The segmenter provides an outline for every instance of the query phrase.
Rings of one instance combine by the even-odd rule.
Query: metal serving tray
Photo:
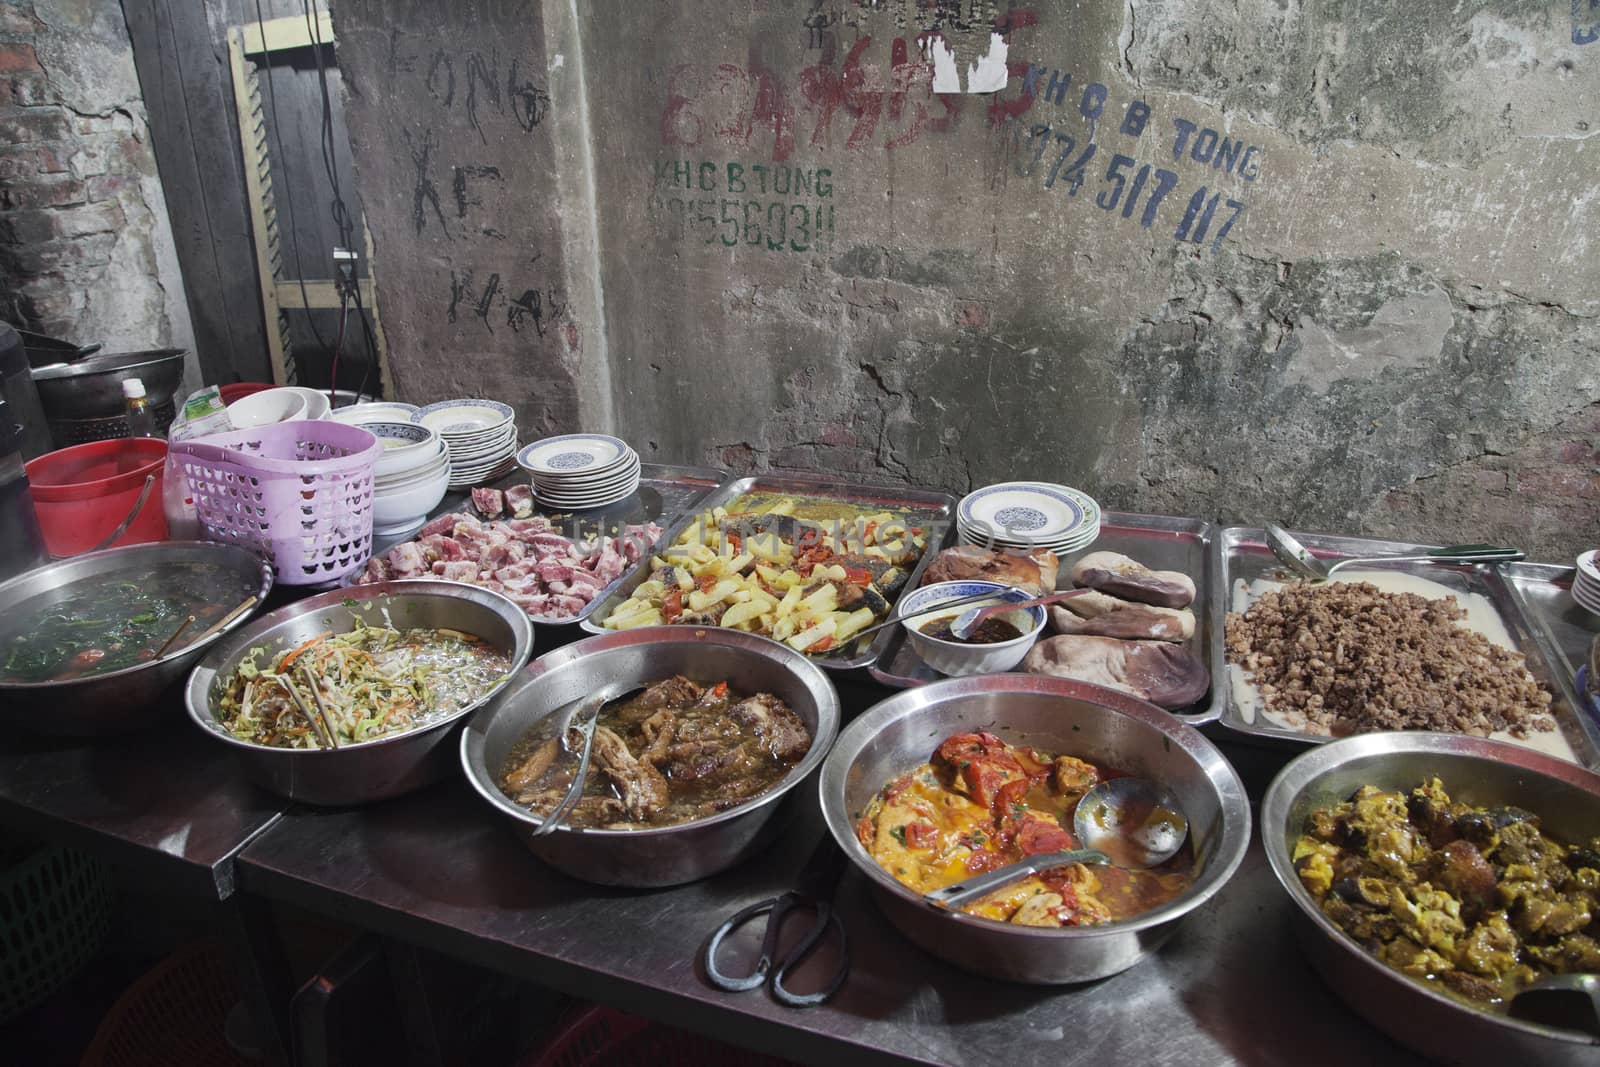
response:
[[[953,514],[957,499],[948,493],[920,489],[864,486],[827,479],[790,476],[748,476],[728,482],[702,500],[693,514],[685,514],[657,543],[664,551],[703,513],[729,506],[748,495],[777,495],[842,502],[860,506],[863,511],[887,510],[905,515],[912,525],[921,525],[927,532],[927,544],[903,589],[915,588],[925,567],[954,534]],[[615,607],[627,600],[648,575],[644,567],[636,567],[603,592],[582,616],[582,628],[594,633],[612,633],[593,620],[606,618]],[[877,660],[898,628],[887,627],[853,655],[827,654],[811,657],[821,667],[841,671],[867,667]]]
[[[1554,694],[1550,712],[1581,764],[1600,768],[1600,729],[1576,708],[1571,667],[1554,654],[1557,639],[1539,636],[1540,625],[1522,606],[1527,600],[1554,602],[1553,581],[1563,569],[1534,564],[1474,565],[1414,562],[1410,563],[1363,565],[1363,569],[1390,570],[1422,576],[1456,591],[1481,594],[1489,600],[1509,632],[1516,650],[1525,655],[1530,672]],[[1283,575],[1283,568],[1265,544],[1262,529],[1230,526],[1221,530],[1216,543],[1218,583],[1213,588],[1212,614],[1217,635],[1211,666],[1215,688],[1221,688],[1220,724],[1241,735],[1268,743],[1317,744],[1333,739],[1276,726],[1266,720],[1246,721],[1234,697],[1222,639],[1224,621],[1233,604],[1233,589],[1238,582]],[[1437,547],[1382,540],[1295,532],[1294,536],[1321,559],[1423,554]]]
[[[1185,646],[1209,666],[1220,657],[1222,647],[1221,620],[1210,613],[1216,559],[1213,547],[1217,527],[1198,519],[1105,511],[1098,539],[1085,551],[1111,551],[1125,554],[1153,569],[1179,571],[1189,575],[1196,583],[1196,599],[1192,609],[1196,617],[1195,633]],[[926,665],[913,649],[898,626],[881,659],[869,670],[874,679],[894,688],[912,688],[946,677]],[[1209,694],[1189,713],[1174,713],[1176,717],[1195,726],[1213,721],[1221,714],[1219,676],[1212,667],[1213,683]],[[1072,588],[1067,572],[1080,554],[1064,559],[1056,581],[1059,590]]]
[[[1595,707],[1589,716],[1589,724],[1600,727],[1600,701],[1588,698],[1575,678],[1577,671],[1587,663],[1593,643],[1600,634],[1600,617],[1577,605],[1570,592],[1575,575],[1573,567],[1547,564],[1518,563],[1501,566],[1501,574],[1517,605],[1531,622],[1534,635],[1549,662],[1554,666],[1558,681],[1567,685],[1566,696],[1578,708]]]
[[[552,520],[557,531],[570,538],[599,532],[612,533],[626,525],[655,521],[666,531],[689,516],[699,502],[728,481],[731,472],[716,468],[669,464],[641,463],[640,487],[626,499],[601,508],[578,511],[554,511],[540,505],[536,498],[533,514]],[[626,582],[651,556],[647,552],[574,616],[528,616],[533,623],[549,627],[576,626],[590,615],[611,590]],[[428,519],[458,511],[472,511],[470,493],[449,493]],[[528,474],[520,470],[490,484],[502,490],[528,481]],[[375,542],[373,554],[378,555],[397,544],[416,538],[416,533]],[[360,568],[348,576],[351,582],[362,573]]]

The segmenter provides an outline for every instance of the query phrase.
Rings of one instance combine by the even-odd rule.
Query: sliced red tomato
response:
[[[846,581],[856,585],[865,586],[871,583],[873,579],[872,572],[868,568],[854,567],[845,567]]]
[[[704,592],[708,592],[716,585],[718,578],[713,575],[706,575],[697,579],[697,586],[700,591]]]
[[[663,618],[668,622],[675,621],[682,613],[682,591],[673,588],[664,598],[662,610]]]
[[[834,643],[834,638],[830,635],[822,638],[808,647],[808,652],[819,652],[826,651],[832,648]]]

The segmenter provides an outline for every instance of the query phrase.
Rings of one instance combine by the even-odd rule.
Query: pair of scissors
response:
[[[703,960],[709,981],[717,988],[732,992],[747,991],[769,983],[775,1000],[792,1007],[812,1006],[825,1002],[844,985],[850,966],[845,928],[832,906],[832,897],[847,863],[845,855],[826,833],[801,872],[796,889],[746,907],[722,923],[712,935],[704,951]],[[742,976],[725,974],[716,964],[716,955],[724,939],[744,924],[765,913],[767,917],[760,955],[751,973]],[[815,993],[795,994],[784,985],[791,972],[815,952],[830,929],[837,931],[839,966],[827,984]],[[777,951],[783,921],[791,912],[809,909],[814,915],[812,926],[793,947],[779,957]]]

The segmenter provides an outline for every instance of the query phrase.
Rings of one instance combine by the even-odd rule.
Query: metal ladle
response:
[[[1447,546],[1422,554],[1402,556],[1367,557],[1350,557],[1325,564],[1317,558],[1299,541],[1280,526],[1264,523],[1265,542],[1276,558],[1297,575],[1311,580],[1326,581],[1340,568],[1360,564],[1406,562],[1433,562],[1462,564],[1512,562],[1526,558],[1525,553],[1518,549],[1481,544]]]
[[[1544,976],[1520,991],[1512,998],[1508,1010],[1513,1017],[1549,1025],[1579,1030],[1600,1036],[1600,975],[1585,972]]]
[[[1177,798],[1170,789],[1144,778],[1122,777],[1101,782],[1089,789],[1079,801],[1074,813],[1073,827],[1081,845],[1107,853],[1114,865],[1127,869],[1144,869],[1160,865],[1180,850],[1188,836],[1189,825]]]
[[[568,731],[574,728],[573,723],[580,718],[584,720],[576,727],[582,739],[576,772],[560,802],[529,835],[535,837],[547,835],[556,829],[581,796],[592,754],[594,736],[599,716],[605,705],[644,689],[643,685],[632,681],[613,683],[603,687],[591,696],[568,706],[572,709],[561,723],[556,734],[564,751],[572,752],[567,740]]]
[[[922,898],[931,905],[954,909],[981,898],[1005,886],[1042,871],[1073,864],[1108,864],[1128,869],[1144,869],[1158,865],[1177,853],[1188,836],[1188,823],[1171,791],[1146,779],[1129,777],[1109,780],[1092,787],[1080,799],[1074,814],[1074,830],[1083,847],[1072,851],[1037,854],[1019,862],[925,893]]]

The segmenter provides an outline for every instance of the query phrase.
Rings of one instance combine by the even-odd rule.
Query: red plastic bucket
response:
[[[241,382],[219,386],[220,399],[227,405],[245,397],[275,387],[272,383]]]
[[[122,438],[87,443],[48,453],[25,464],[36,512],[47,549],[54,557],[76,555],[96,547],[133,513],[150,475],[155,480],[130,525],[112,544],[121,545],[160,541],[168,536],[162,496],[162,480],[167,442],[150,438]]]

